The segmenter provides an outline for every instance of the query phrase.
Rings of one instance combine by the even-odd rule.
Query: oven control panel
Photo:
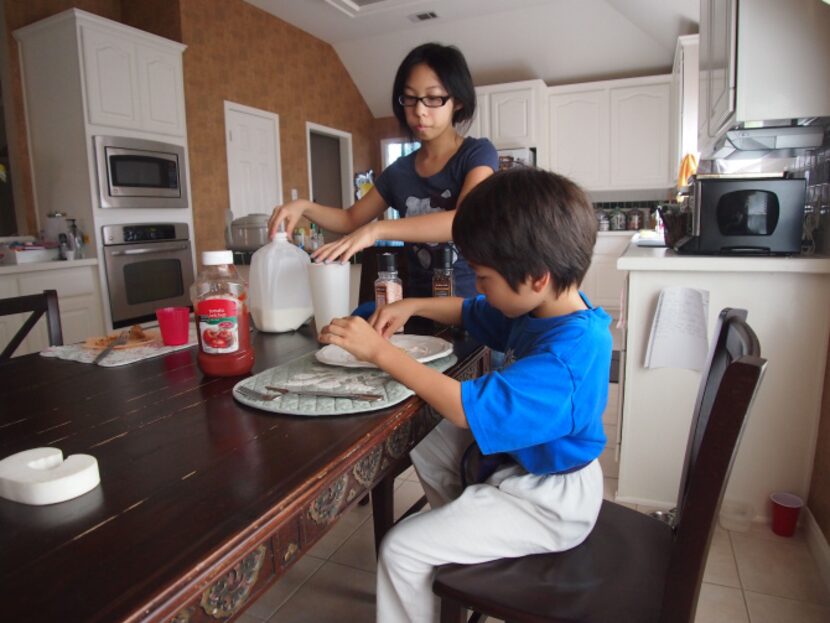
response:
[[[102,227],[103,243],[106,246],[112,245],[183,240],[189,240],[188,225],[183,223],[163,223],[159,224],[130,224],[114,226],[110,225]]]

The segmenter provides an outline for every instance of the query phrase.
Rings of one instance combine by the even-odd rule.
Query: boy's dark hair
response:
[[[411,71],[416,65],[425,64],[433,70],[452,99],[463,106],[454,112],[452,119],[454,125],[460,125],[462,130],[474,116],[476,105],[476,94],[471,75],[465,59],[460,50],[454,46],[446,46],[436,43],[425,43],[411,50],[401,63],[395,77],[392,94],[392,105],[394,114],[399,122],[401,128],[411,135],[411,131],[406,121],[405,109],[398,101],[398,97],[402,95]]]
[[[567,178],[541,169],[523,167],[497,172],[476,186],[465,198],[457,210],[452,227],[453,240],[467,261],[494,269],[505,279],[514,291],[527,277],[538,278],[550,272],[554,292],[559,295],[572,286],[579,286],[590,264],[596,238],[597,224],[592,205],[580,187]]]

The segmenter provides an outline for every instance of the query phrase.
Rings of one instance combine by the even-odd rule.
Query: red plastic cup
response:
[[[770,497],[772,504],[772,531],[779,536],[789,537],[794,535],[800,511],[803,505],[803,500],[799,497],[793,494],[784,492],[775,492]]]
[[[167,307],[156,310],[156,316],[158,320],[162,338],[164,344],[172,346],[186,344],[189,336],[189,317],[190,311],[188,307]]]

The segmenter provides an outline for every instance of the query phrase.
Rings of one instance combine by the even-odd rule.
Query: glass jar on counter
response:
[[[626,229],[626,216],[624,212],[618,207],[613,209],[611,213],[609,218],[610,224],[610,230],[615,231],[621,231]]]
[[[626,226],[627,230],[631,230],[636,231],[641,228],[641,215],[640,211],[635,209],[636,210],[630,210],[626,218]]]
[[[596,216],[598,224],[598,231],[610,231],[610,221],[608,216],[606,212],[602,210],[596,210]]]

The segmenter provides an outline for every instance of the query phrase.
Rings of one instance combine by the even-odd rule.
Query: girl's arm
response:
[[[324,228],[335,233],[349,233],[370,222],[382,213],[386,207],[386,203],[377,190],[373,187],[369,192],[347,209],[326,206],[306,200],[295,200],[277,207],[273,211],[269,221],[269,237],[273,237],[276,233],[281,222],[285,222],[285,230],[290,238],[294,228],[301,217],[305,217]]]
[[[406,242],[445,242],[452,239],[452,227],[455,211],[450,210],[396,220],[385,220],[368,223],[337,241],[324,245],[312,255],[318,261],[333,260],[346,261],[359,251],[374,244],[378,240],[400,240]],[[491,175],[494,171],[488,166],[478,166],[469,171],[462,186],[456,206],[460,203],[473,187]]]

